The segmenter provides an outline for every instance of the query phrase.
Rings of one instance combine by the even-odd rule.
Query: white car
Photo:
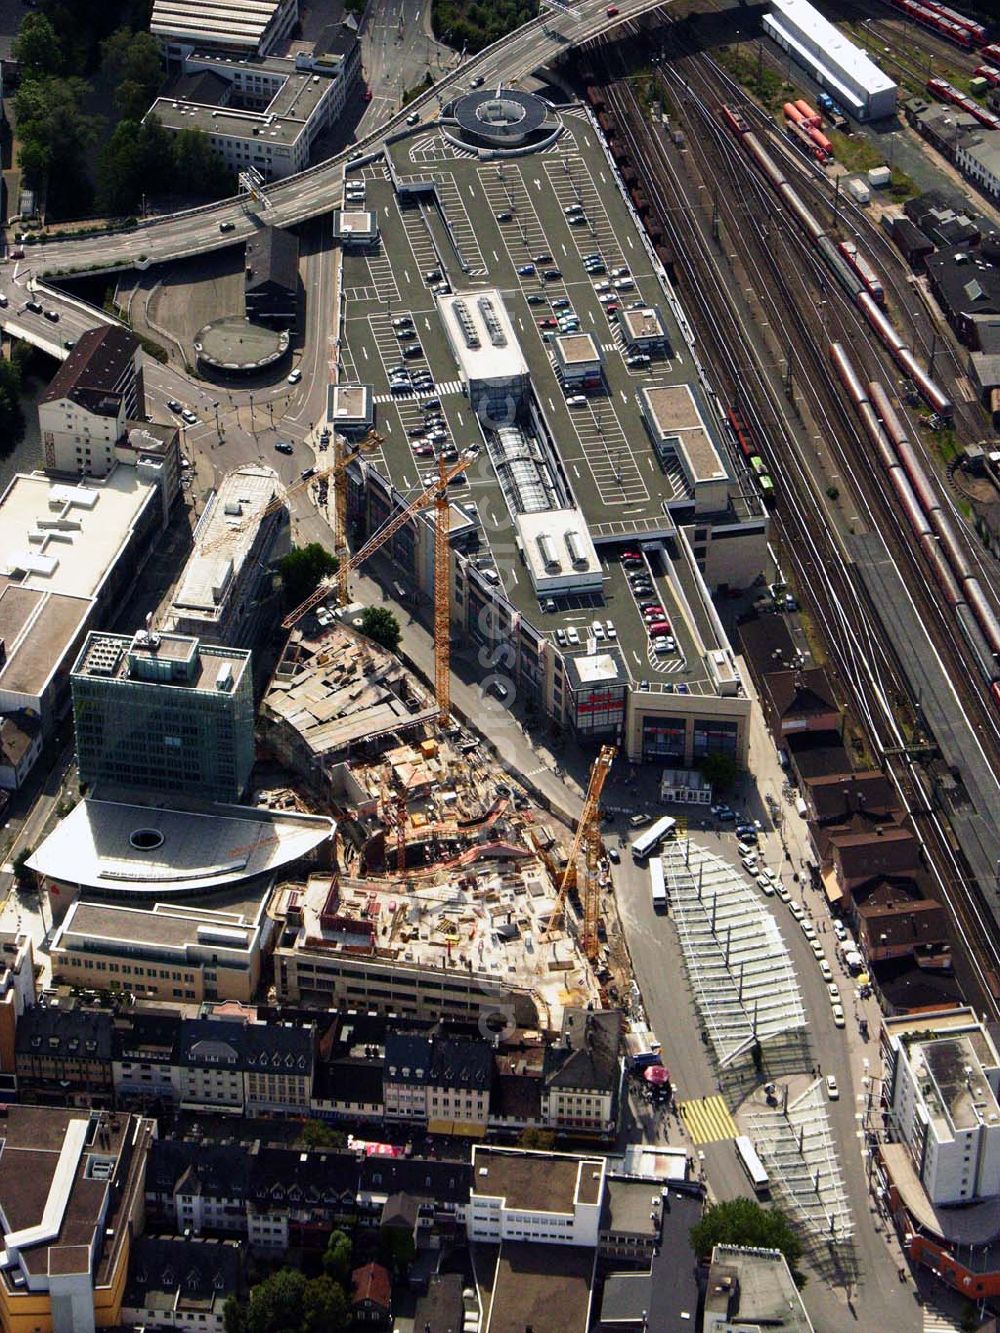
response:
[[[838,1003],[832,1006],[833,1019],[834,1023],[837,1028],[845,1028],[846,1022],[844,1012],[842,1005]]]
[[[585,406],[588,402],[586,395],[580,394],[574,394],[566,397],[566,405],[570,407],[576,407]]]
[[[810,919],[803,919],[800,923],[800,927],[807,940],[813,941],[817,939],[815,927]]]
[[[300,368],[296,368],[291,371],[287,377],[287,384],[294,385],[300,382],[302,378],[302,371]]]
[[[830,983],[833,979],[833,974],[829,962],[824,958],[819,965],[821,975],[826,982]]]
[[[566,633],[568,641],[571,645],[578,645],[580,642],[580,636],[578,630],[573,625],[567,628]]]
[[[757,874],[757,861],[756,856],[748,855],[741,858],[743,866],[750,874]]]
[[[610,619],[606,621],[606,632],[608,640],[617,640],[617,632],[614,624]]]
[[[602,622],[595,620],[591,626],[592,635],[595,640],[602,641],[605,639],[605,632]]]
[[[790,895],[788,890],[782,884],[778,883],[775,887],[776,894],[783,903],[788,904],[790,903]]]
[[[831,1004],[837,1004],[841,1003],[841,998],[839,988],[836,983],[831,982],[827,984],[827,989]]]
[[[772,883],[765,875],[762,874],[757,876],[756,883],[765,896],[773,896],[774,890]]]
[[[810,946],[817,960],[821,959],[823,956],[823,948],[818,938],[814,937],[810,941]]]
[[[833,924],[833,929],[838,941],[846,941],[848,937],[848,931],[843,922],[838,919],[834,919]]]
[[[828,1097],[831,1101],[838,1100],[840,1096],[838,1084],[835,1077],[831,1074],[826,1077],[826,1089]]]
[[[789,910],[791,914],[796,920],[801,922],[805,916],[805,912],[802,906],[796,902],[789,902]]]

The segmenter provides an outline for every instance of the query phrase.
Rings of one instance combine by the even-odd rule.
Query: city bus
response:
[[[769,1191],[769,1180],[765,1169],[749,1137],[742,1135],[735,1138],[734,1145],[740,1162],[757,1195],[762,1196],[767,1195]]]
[[[654,857],[649,863],[649,871],[650,875],[652,904],[654,911],[663,912],[667,910],[668,902],[662,860],[658,857]]]
[[[648,829],[637,837],[632,844],[632,854],[635,861],[644,861],[652,851],[659,847],[666,838],[675,828],[677,822],[675,818],[665,816],[658,820]]]

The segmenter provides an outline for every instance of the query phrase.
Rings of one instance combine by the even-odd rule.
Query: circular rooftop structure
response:
[[[271,329],[237,316],[228,316],[205,325],[194,338],[194,350],[201,365],[229,375],[249,375],[271,366],[287,354],[290,344],[289,331]]]
[[[561,128],[561,121],[547,102],[535,94],[501,86],[493,89],[481,88],[458,98],[451,108],[451,115],[457,123],[461,141],[467,145],[490,149],[496,152],[524,149],[537,143],[539,147],[549,142]]]

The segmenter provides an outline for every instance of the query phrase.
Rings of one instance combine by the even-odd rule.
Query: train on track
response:
[[[987,31],[982,25],[947,7],[939,4],[934,0],[885,0],[895,9],[926,28],[968,50],[982,47],[987,41]]]
[[[751,429],[744,419],[739,416],[731,407],[727,412],[727,422],[733,437],[751,472],[762,497],[766,503],[772,503],[774,496],[774,482],[761,455]]]
[[[737,108],[724,104],[721,108],[722,118],[743,144],[744,149],[767,180],[837,280],[861,311],[873,331],[890,353],[903,374],[911,381],[917,393],[943,421],[951,420],[954,410],[953,404],[945,392],[920,366],[912,350],[905,343],[880,305],[870,283],[839,249],[838,244],[808,208]]]
[[[864,386],[841,343],[830,345],[830,357],[868,437],[880,458],[914,535],[930,565],[947,604],[952,608],[961,632],[974,657],[980,673],[995,705],[1000,709],[1000,622],[957,539],[956,533],[884,387],[875,380]]]
[[[931,77],[926,84],[927,91],[940,100],[953,104],[990,129],[1000,129],[1000,117],[982,108],[974,99],[963,93],[945,80]]]

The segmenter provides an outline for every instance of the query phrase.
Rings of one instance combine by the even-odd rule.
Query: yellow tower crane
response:
[[[318,468],[307,477],[303,477],[286,487],[281,487],[271,500],[260,509],[248,514],[243,521],[227,527],[225,531],[198,546],[201,554],[207,554],[229,541],[232,535],[248,527],[255,522],[262,522],[270,515],[284,508],[289,498],[310,485],[313,481],[330,477],[333,473],[333,468]]]
[[[345,580],[417,514],[434,502],[435,508],[435,618],[435,694],[440,725],[446,725],[450,712],[450,631],[449,608],[449,505],[447,487],[450,481],[468,466],[471,456],[465,454],[448,467],[439,459],[438,480],[393,514],[354,555],[342,561],[337,574],[338,582],[342,571]],[[297,607],[286,616],[282,623],[284,629],[289,630],[305,615],[329,595],[330,581],[324,581]]]
[[[337,574],[337,601],[343,607],[348,601],[348,583],[347,567],[349,560],[349,550],[347,542],[347,464],[365,450],[375,447],[383,442],[384,437],[372,428],[365,437],[354,447],[350,447],[344,437],[335,431],[333,444],[334,458],[331,482],[334,494],[335,524],[334,534],[335,542],[334,550],[339,562]]]
[[[588,788],[572,846],[560,882],[556,907],[546,933],[551,933],[558,925],[564,912],[566,894],[576,875],[576,860],[582,845],[585,855],[585,873],[582,898],[584,919],[582,945],[587,958],[592,962],[597,958],[600,897],[598,866],[602,841],[600,831],[600,797],[615,755],[615,747],[606,744],[601,749],[591,768]]]

